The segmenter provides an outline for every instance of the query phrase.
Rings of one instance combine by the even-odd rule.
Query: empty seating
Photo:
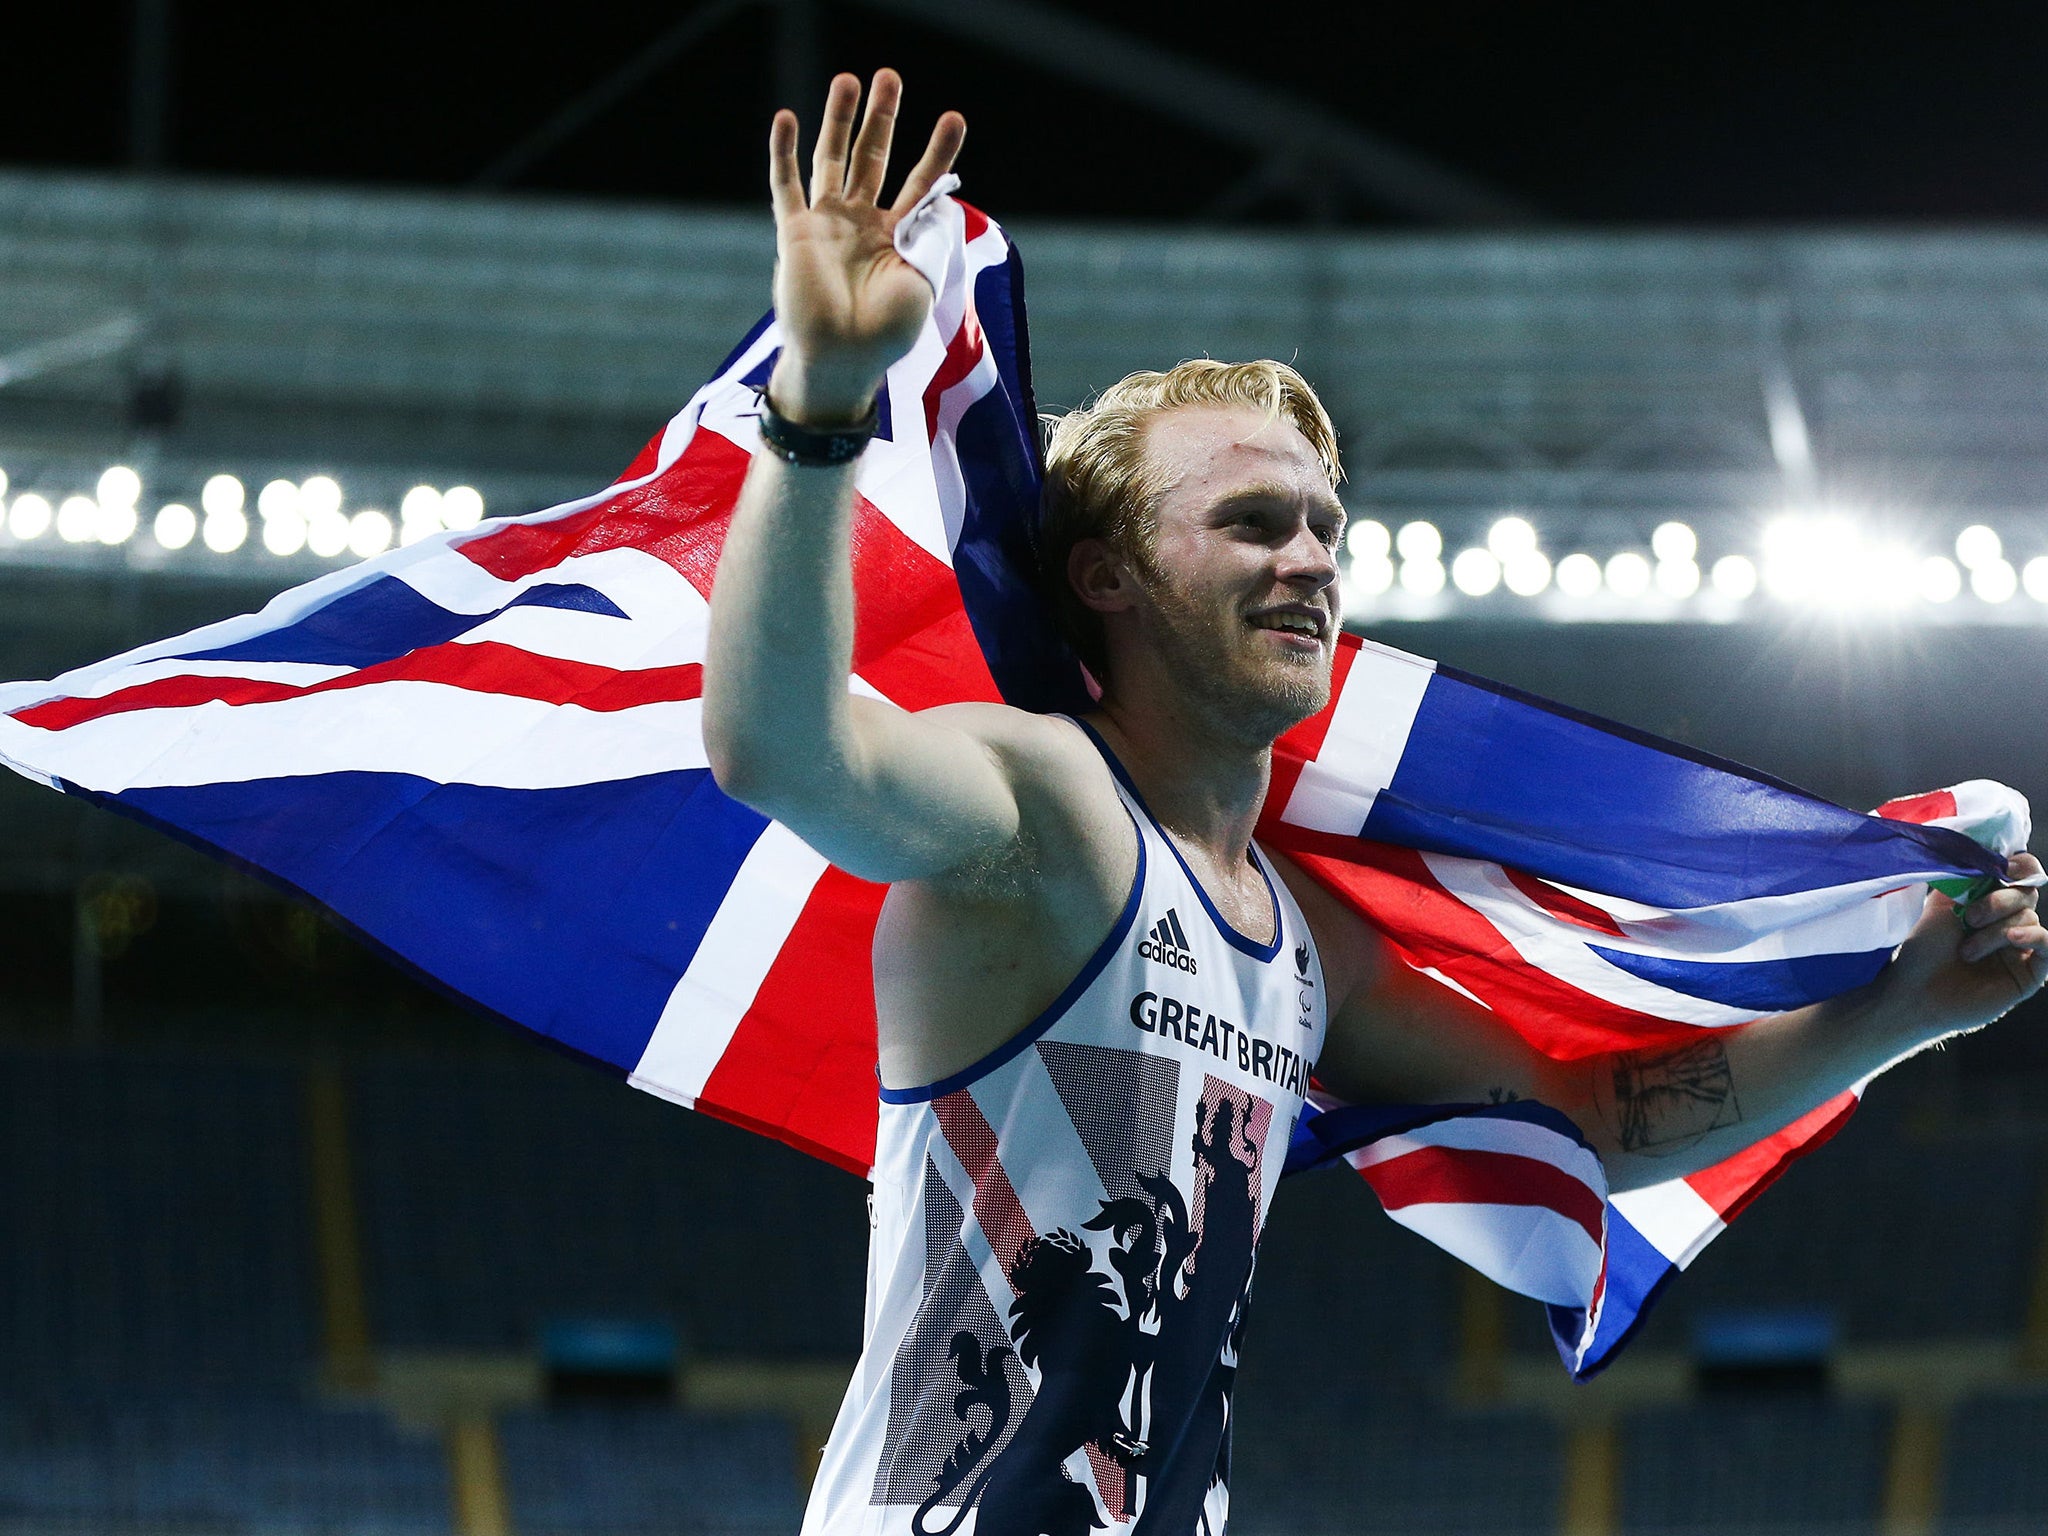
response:
[[[799,1525],[803,1509],[790,1427],[769,1417],[696,1415],[669,1408],[582,1407],[507,1414],[499,1427],[513,1523],[522,1536],[549,1536],[553,1533],[715,1532],[722,1536],[772,1532],[785,1536]]]
[[[1621,1435],[1621,1526],[1631,1536],[1700,1531],[1873,1529],[1881,1508],[1888,1441],[1889,1413],[1877,1405],[1802,1398],[1708,1401],[1639,1413],[1624,1420]]]
[[[2048,1393],[2037,1392],[1983,1397],[1961,1404],[1954,1413],[1947,1438],[1946,1473],[1939,1528],[1943,1536],[2016,1536],[2048,1529],[2048,1459],[2041,1454],[2048,1445]]]

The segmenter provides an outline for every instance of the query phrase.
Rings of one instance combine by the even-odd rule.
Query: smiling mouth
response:
[[[1255,627],[1318,643],[1324,638],[1327,628],[1327,620],[1311,614],[1292,611],[1259,613],[1250,617],[1248,622]]]

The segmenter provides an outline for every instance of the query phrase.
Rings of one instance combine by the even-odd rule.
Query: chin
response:
[[[1330,702],[1332,669],[1329,657],[1320,660],[1304,659],[1301,663],[1218,669],[1212,696],[1219,712],[1247,734],[1269,742],[1322,711]]]

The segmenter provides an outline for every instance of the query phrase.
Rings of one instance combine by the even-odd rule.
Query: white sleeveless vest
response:
[[[1222,1533],[1228,1506],[1230,1404],[1256,1246],[1325,1030],[1324,980],[1306,922],[1284,886],[1255,852],[1278,918],[1274,942],[1262,946],[1227,926],[1111,757],[1140,844],[1130,897],[1106,940],[1055,1002],[1017,1037],[965,1072],[922,1090],[882,1090],[863,1356],[842,1405],[809,1503],[804,1536],[1076,1536]]]

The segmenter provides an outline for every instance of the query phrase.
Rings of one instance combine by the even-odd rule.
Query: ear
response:
[[[1079,600],[1090,609],[1103,613],[1127,610],[1136,601],[1137,583],[1129,564],[1102,539],[1092,538],[1078,541],[1070,549],[1067,562],[1068,579]]]

